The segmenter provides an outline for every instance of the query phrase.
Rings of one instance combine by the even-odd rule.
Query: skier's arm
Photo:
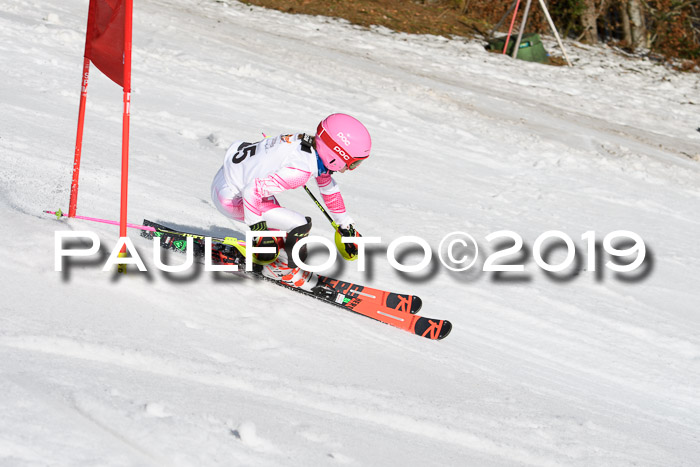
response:
[[[300,169],[292,167],[283,167],[277,172],[262,178],[257,178],[251,181],[243,190],[245,222],[249,225],[255,224],[263,220],[262,213],[279,206],[273,197],[277,194],[287,190],[298,188],[306,184],[311,176],[310,172]]]
[[[346,227],[354,223],[352,217],[347,213],[343,198],[339,187],[329,173],[315,177],[324,203],[328,209],[331,216],[336,223],[342,227]]]

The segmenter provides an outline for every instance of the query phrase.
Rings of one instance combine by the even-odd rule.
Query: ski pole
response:
[[[149,226],[127,223],[127,227],[145,231],[190,237],[202,240],[206,238],[206,235],[178,231],[165,228],[157,228]],[[245,246],[245,242],[233,237],[225,237],[221,238],[217,237],[211,237],[213,241],[236,247],[239,246]],[[104,219],[82,216],[74,216],[75,219],[83,220],[100,223],[115,225],[119,225],[119,221],[108,220]],[[54,211],[44,210],[44,213],[55,215],[58,219],[68,216],[60,210]]]
[[[349,260],[353,260],[357,259],[357,250],[353,253],[348,253],[346,248],[345,252],[341,251],[341,246],[339,245],[340,238],[344,234],[340,232],[340,228],[338,224],[333,220],[326,210],[320,203],[317,199],[311,192],[305,184],[304,186],[305,191],[306,191],[334,228],[336,232],[336,245],[341,252],[344,259]],[[360,236],[353,228],[351,231],[351,236]]]
[[[320,203],[310,190],[308,188],[305,184],[304,188],[307,193],[322,212],[331,224],[336,230],[339,228],[338,224],[334,221],[325,209]]]
[[[74,218],[88,221],[108,224],[115,225],[120,225],[119,221],[108,220],[77,215],[72,217]],[[132,228],[148,231],[154,231],[156,230],[152,227],[129,223],[127,223],[126,226]],[[53,211],[45,210],[43,212],[48,214],[55,215],[59,219],[62,217],[69,217],[59,209],[57,211]]]

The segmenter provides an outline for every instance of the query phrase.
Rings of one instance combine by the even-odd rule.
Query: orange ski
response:
[[[449,321],[427,318],[415,314],[421,309],[422,301],[418,296],[391,292],[347,282],[324,276],[318,276],[319,282],[310,292],[264,276],[256,272],[245,272],[242,267],[239,272],[274,283],[288,289],[314,298],[321,301],[370,318],[428,339],[437,340],[445,338],[451,331],[452,325]],[[149,238],[161,236],[161,247],[178,251],[184,251],[187,237],[194,237],[195,256],[199,257],[204,255],[204,236],[195,234],[177,231],[156,223],[144,220],[144,225],[153,227],[154,231],[143,231],[142,236]],[[212,255],[213,261],[219,264],[233,264],[242,265],[245,259],[238,250],[230,248],[220,248],[228,244],[225,239],[211,238],[215,245]]]

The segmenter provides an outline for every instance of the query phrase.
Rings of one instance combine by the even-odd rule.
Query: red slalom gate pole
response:
[[[508,34],[506,37],[504,48],[502,54],[506,54],[507,52],[507,48],[512,31],[517,15],[519,7],[520,1],[521,0],[517,0],[511,23],[509,29]]]
[[[120,237],[126,236],[127,211],[128,201],[128,180],[129,158],[129,134],[130,112],[130,92],[125,90],[124,93],[124,109],[123,120],[122,143],[121,183],[120,221]]]
[[[70,196],[68,217],[75,217],[77,208],[77,203],[80,165],[82,146],[85,113],[88,81],[90,65],[90,60],[86,57],[84,58],[83,71],[81,81],[81,92],[75,150],[72,179]]]
[[[120,237],[126,237],[127,223],[128,183],[129,155],[129,135],[130,113],[131,85],[131,66],[132,44],[132,21],[133,5],[132,0],[126,0],[125,4],[124,47],[124,62],[123,75],[124,79],[123,88],[124,92],[123,105],[122,148],[121,181],[120,224]],[[126,264],[120,264],[117,271],[121,273],[126,273]],[[121,257],[126,257],[126,245],[124,245],[119,255]]]

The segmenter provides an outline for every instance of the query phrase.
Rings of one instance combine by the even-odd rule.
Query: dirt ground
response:
[[[453,0],[326,0],[322,1],[310,0],[248,0],[244,3],[275,9],[285,12],[344,18],[354,24],[365,26],[380,25],[398,31],[421,34],[469,36],[475,33],[485,34],[489,33],[489,26],[484,23],[470,20],[461,12],[457,1]]]
[[[289,13],[317,15],[342,18],[361,26],[381,25],[396,31],[418,34],[473,37],[476,33],[486,38],[507,8],[507,2],[503,3],[503,12],[499,12],[494,9],[490,12],[490,17],[495,18],[492,22],[474,19],[462,13],[459,0],[327,0],[323,1],[309,0],[246,0],[244,3],[278,10]],[[549,65],[561,66],[567,64],[562,57],[550,56],[548,60]],[[533,20],[529,24],[541,22],[538,12],[533,12]],[[498,31],[504,31],[508,28],[507,19]],[[476,2],[467,1],[466,5],[475,6]],[[505,34],[501,32],[497,36]]]

